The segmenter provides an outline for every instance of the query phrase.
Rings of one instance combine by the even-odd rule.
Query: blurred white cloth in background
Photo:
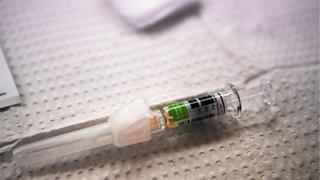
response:
[[[112,6],[115,10],[115,11],[119,12],[121,16],[127,20],[130,24],[139,29],[145,28],[152,25],[169,16],[170,15],[178,12],[195,5],[198,3],[198,0],[152,0],[148,1],[142,0],[108,0]]]

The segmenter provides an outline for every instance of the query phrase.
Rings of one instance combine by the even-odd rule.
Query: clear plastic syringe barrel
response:
[[[274,95],[272,87],[269,80],[262,80],[260,85],[254,88],[242,90],[238,92],[234,85],[227,83],[225,92],[216,93],[206,96],[187,101],[182,102],[174,104],[167,106],[162,109],[163,116],[165,117],[167,127],[170,128],[178,127],[182,125],[193,123],[213,117],[220,116],[229,113],[235,118],[241,117],[242,107],[246,107],[259,105],[264,103],[271,104],[274,100]]]
[[[89,149],[113,143],[112,133],[110,129],[110,125],[107,123],[102,124],[98,125],[65,134],[33,143],[22,146],[17,148],[13,150],[13,155],[15,162],[19,165],[24,165],[41,161],[65,155]]]

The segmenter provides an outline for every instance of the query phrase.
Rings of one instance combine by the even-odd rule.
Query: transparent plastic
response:
[[[264,103],[268,105],[270,105],[274,102],[275,98],[275,94],[272,86],[270,81],[264,79],[260,81],[260,86],[258,86],[251,88],[238,91],[237,90],[232,84],[227,84],[226,89],[226,102],[227,112],[228,112],[235,118],[239,118],[241,117],[241,113],[243,108],[257,107],[260,108]]]
[[[259,86],[249,89],[239,91],[231,84],[226,84],[225,92],[217,93],[187,101],[178,103],[164,107],[160,110],[155,110],[151,111],[148,104],[144,98],[138,99],[128,104],[120,109],[109,118],[108,122],[73,132],[54,137],[22,146],[13,150],[13,156],[17,165],[24,165],[41,161],[81,151],[105,145],[112,144],[121,147],[150,140],[150,135],[168,128],[174,128],[186,124],[196,122],[213,117],[226,114],[230,114],[235,118],[241,117],[242,107],[253,106],[257,106],[260,104],[265,103],[269,105],[273,103],[274,99],[274,93],[270,81],[266,80],[262,80]]]
[[[119,147],[142,142],[150,140],[150,120],[153,116],[145,99],[141,98],[132,102],[118,110],[117,112],[110,117],[107,123],[105,123],[69,133],[21,146],[13,150],[13,157],[17,165],[24,165],[41,161],[65,155],[109,144],[113,144]]]
[[[274,99],[274,94],[272,86],[269,80],[262,80],[259,86],[252,88],[239,91],[236,88],[233,84],[227,84],[225,88],[225,92],[222,92],[208,95],[208,96],[198,98],[188,101],[182,102],[167,106],[162,109],[162,112],[168,128],[174,128],[183,125],[207,119],[213,117],[220,116],[225,114],[229,114],[236,118],[241,118],[242,107],[261,107],[262,104],[265,103],[269,105],[273,103]]]
[[[98,126],[95,126],[76,131],[58,136],[19,147],[13,150],[13,154],[16,164],[20,165],[24,165],[41,161],[65,155],[89,149],[113,143],[113,138],[111,130],[109,123],[105,123]]]

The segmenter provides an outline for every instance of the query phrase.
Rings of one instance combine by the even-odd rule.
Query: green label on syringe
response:
[[[178,121],[180,120],[189,118],[188,111],[184,102],[179,102],[181,103],[178,103],[171,105],[168,106],[169,110],[170,117],[171,116],[172,116],[174,121]]]
[[[216,93],[214,94],[213,94],[202,97],[187,101],[178,103],[171,105],[169,105],[167,111],[168,115],[167,116],[169,122],[170,120],[169,126],[170,124],[170,128],[200,121],[221,115],[225,114],[225,110],[224,97],[220,93]],[[171,124],[174,123],[174,125]]]

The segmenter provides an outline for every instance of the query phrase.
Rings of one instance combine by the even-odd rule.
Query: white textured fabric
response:
[[[116,15],[104,0],[73,0],[69,1],[55,0],[42,1],[38,0],[26,1],[10,0],[0,2],[0,41],[17,85],[23,103],[0,111],[0,179],[215,179],[318,179],[319,172],[319,1],[282,0],[260,1],[250,0],[242,1],[202,0],[199,11],[180,15],[169,20],[148,31],[138,32]],[[227,116],[193,125],[167,130],[150,138],[152,141],[120,148],[110,145],[30,165],[26,167],[16,167],[12,158],[12,149],[17,146],[104,122],[108,119],[99,117],[110,115],[123,105],[140,97],[145,97],[152,108],[192,97],[198,94],[223,90],[225,84],[231,82],[239,89],[255,86],[262,78],[271,80],[277,93],[277,103],[266,111],[252,112],[244,112],[241,121],[236,121]]]

